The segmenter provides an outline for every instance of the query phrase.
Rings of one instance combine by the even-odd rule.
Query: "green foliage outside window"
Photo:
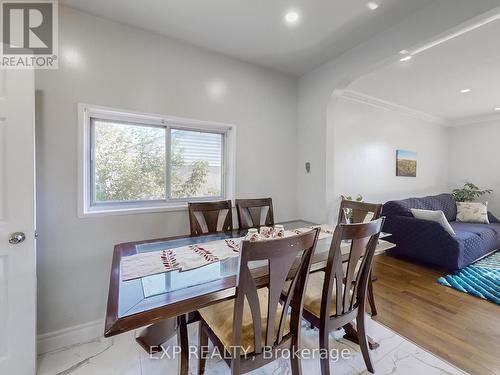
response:
[[[95,128],[95,185],[97,202],[115,201],[164,200],[166,196],[166,168],[165,145],[165,129],[152,127],[107,123],[109,122],[100,122]],[[182,154],[182,150],[172,146],[171,163],[171,179],[170,184],[171,198],[183,198],[197,195],[206,182],[209,171],[209,161],[195,161],[187,167]]]

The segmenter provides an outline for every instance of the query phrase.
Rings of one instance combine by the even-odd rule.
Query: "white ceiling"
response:
[[[458,125],[500,116],[500,111],[493,110],[500,106],[500,19],[421,53],[408,62],[399,61],[359,79],[349,86],[350,90],[423,112],[442,119],[449,125]],[[459,91],[467,88],[473,91],[464,95]]]
[[[366,7],[368,0],[166,0],[60,0],[61,3],[93,14],[136,26],[235,57],[250,62],[297,75],[303,74],[364,41],[374,35],[402,21],[406,17],[436,0],[373,0],[381,6],[373,12]],[[284,14],[290,9],[297,9],[301,15],[300,23],[293,27],[284,24],[283,20]]]

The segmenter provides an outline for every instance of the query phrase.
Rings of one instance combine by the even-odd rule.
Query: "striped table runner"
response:
[[[239,238],[226,239],[175,248],[137,254],[125,257],[121,261],[121,280],[126,281],[152,275],[177,270],[186,271],[226,259],[239,256],[241,242],[244,237]],[[310,226],[309,228],[301,228],[290,231],[285,231],[285,237],[289,237],[312,230]],[[331,231],[325,226],[321,226],[322,230],[320,234],[320,239],[331,237]]]

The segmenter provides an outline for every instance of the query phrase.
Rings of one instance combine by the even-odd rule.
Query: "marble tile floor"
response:
[[[108,339],[103,338],[39,356],[38,361],[38,375],[172,375],[177,374],[178,367],[177,359],[153,359],[137,345],[134,339],[135,332],[130,332]],[[437,375],[465,374],[464,372],[414,344],[380,324],[368,318],[367,322],[368,332],[381,346],[371,352],[376,374]],[[343,331],[330,334],[330,349],[337,349],[339,353],[344,353],[344,358],[339,354],[339,359],[331,362],[332,375],[368,374],[358,346],[343,339]],[[290,375],[289,360],[279,359],[250,374],[254,375]],[[302,337],[302,348],[318,348],[318,331],[309,328],[304,323]],[[207,360],[206,375],[215,375],[230,374],[229,369],[224,361],[220,359]],[[319,359],[302,360],[303,375],[320,374]],[[197,324],[193,324],[189,327],[190,345],[197,345]],[[190,373],[197,374],[197,360],[193,358],[190,362]],[[176,343],[175,337],[164,345]]]

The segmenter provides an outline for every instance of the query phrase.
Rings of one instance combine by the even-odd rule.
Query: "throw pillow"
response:
[[[456,220],[460,222],[475,223],[480,223],[489,224],[487,202],[483,203],[479,202],[457,202],[457,216]]]
[[[439,210],[435,211],[431,210],[413,209],[412,207],[411,211],[414,217],[418,219],[433,221],[439,223],[449,234],[453,236],[456,234],[446,218],[443,211]]]

